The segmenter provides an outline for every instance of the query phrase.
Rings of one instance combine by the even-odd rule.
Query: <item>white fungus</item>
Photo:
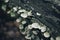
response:
[[[22,9],[20,10],[18,11],[20,12],[26,12],[26,10]]]
[[[17,13],[20,14],[22,11],[23,13],[27,11],[23,9],[20,9],[20,11],[19,9]]]
[[[16,19],[16,22],[20,22],[22,20],[20,19]]]
[[[28,29],[32,29],[32,26],[30,25],[28,25]]]
[[[19,31],[24,35],[26,34],[26,32]]]
[[[45,35],[43,36],[47,38],[50,37],[50,34],[47,32],[46,32],[42,35]]]
[[[18,9],[21,9],[21,7],[18,7]]]
[[[7,11],[7,14],[11,13],[11,11]]]
[[[46,30],[46,26],[40,28],[41,30],[41,32],[45,32]]]
[[[9,2],[9,0],[5,0],[5,3]]]
[[[13,7],[14,12],[17,11],[17,7]]]
[[[38,23],[37,23],[32,23],[32,28],[38,28],[39,30],[40,26]]]
[[[26,39],[31,39],[31,37],[27,37],[30,35],[25,36]]]
[[[22,21],[22,24],[26,24],[26,21]]]
[[[37,35],[37,32],[36,31],[32,31],[33,33]]]
[[[50,40],[54,40],[53,36],[52,38],[51,36]]]
[[[10,17],[15,17],[15,14],[13,13],[9,14],[12,16]]]
[[[32,16],[32,11],[29,11],[28,14],[28,16]]]
[[[55,40],[60,40],[60,36],[59,36],[55,38],[57,39]]]
[[[27,18],[28,14],[27,16],[27,13],[23,13],[22,12],[21,17],[26,18]]]
[[[37,12],[36,14],[39,16],[41,16],[41,14]]]
[[[23,29],[24,27],[21,25],[19,25],[19,29]]]

